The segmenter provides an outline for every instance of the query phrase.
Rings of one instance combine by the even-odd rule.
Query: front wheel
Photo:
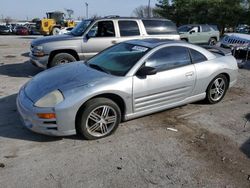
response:
[[[60,31],[60,29],[56,27],[55,26],[52,30],[52,33],[50,34],[55,35],[59,35]]]
[[[214,104],[220,102],[224,97],[228,88],[228,81],[225,75],[221,74],[214,78],[210,83],[207,89],[206,96],[206,101],[211,104]]]
[[[49,67],[53,67],[59,65],[68,63],[76,61],[76,59],[73,55],[66,53],[58,53],[60,54],[56,54],[53,58],[49,65]]]
[[[108,136],[114,132],[117,128],[121,120],[121,112],[119,107],[116,103],[109,99],[105,98],[94,98],[85,104],[80,112],[76,128],[78,133],[79,133],[85,137],[86,139],[91,140],[102,138]]]

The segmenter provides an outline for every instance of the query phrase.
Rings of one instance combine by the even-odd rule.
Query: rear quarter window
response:
[[[146,30],[147,34],[151,35],[155,35],[170,34],[177,34],[177,30],[176,25],[172,22],[168,20],[142,20],[143,23]]]
[[[198,63],[202,62],[207,61],[207,58],[201,53],[195,50],[190,48],[189,51],[191,56],[192,62],[193,63]]]
[[[139,36],[140,34],[140,32],[137,22],[133,21],[118,21],[118,23],[120,31],[120,36]]]

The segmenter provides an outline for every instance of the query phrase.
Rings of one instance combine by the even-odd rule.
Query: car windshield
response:
[[[178,28],[178,32],[188,32],[195,26],[181,26]]]
[[[128,71],[150,50],[148,47],[137,45],[125,43],[121,43],[110,48],[95,56],[87,62],[87,65],[95,69],[117,76],[125,76]]]
[[[91,24],[92,20],[85,20],[83,21],[77,25],[74,29],[72,29],[70,33],[75,36],[82,36],[85,31],[90,24]]]

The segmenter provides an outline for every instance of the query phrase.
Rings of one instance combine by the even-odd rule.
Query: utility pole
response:
[[[88,4],[89,3],[85,2],[86,10],[86,17],[88,20]]]
[[[148,2],[148,18],[150,18],[151,17],[150,12],[151,12],[150,9],[150,0]]]

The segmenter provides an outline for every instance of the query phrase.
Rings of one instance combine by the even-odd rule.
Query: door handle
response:
[[[117,41],[116,40],[112,40],[111,43],[113,44],[117,44]]]
[[[184,75],[187,77],[190,77],[194,75],[194,74],[193,70],[192,72],[188,72]]]

